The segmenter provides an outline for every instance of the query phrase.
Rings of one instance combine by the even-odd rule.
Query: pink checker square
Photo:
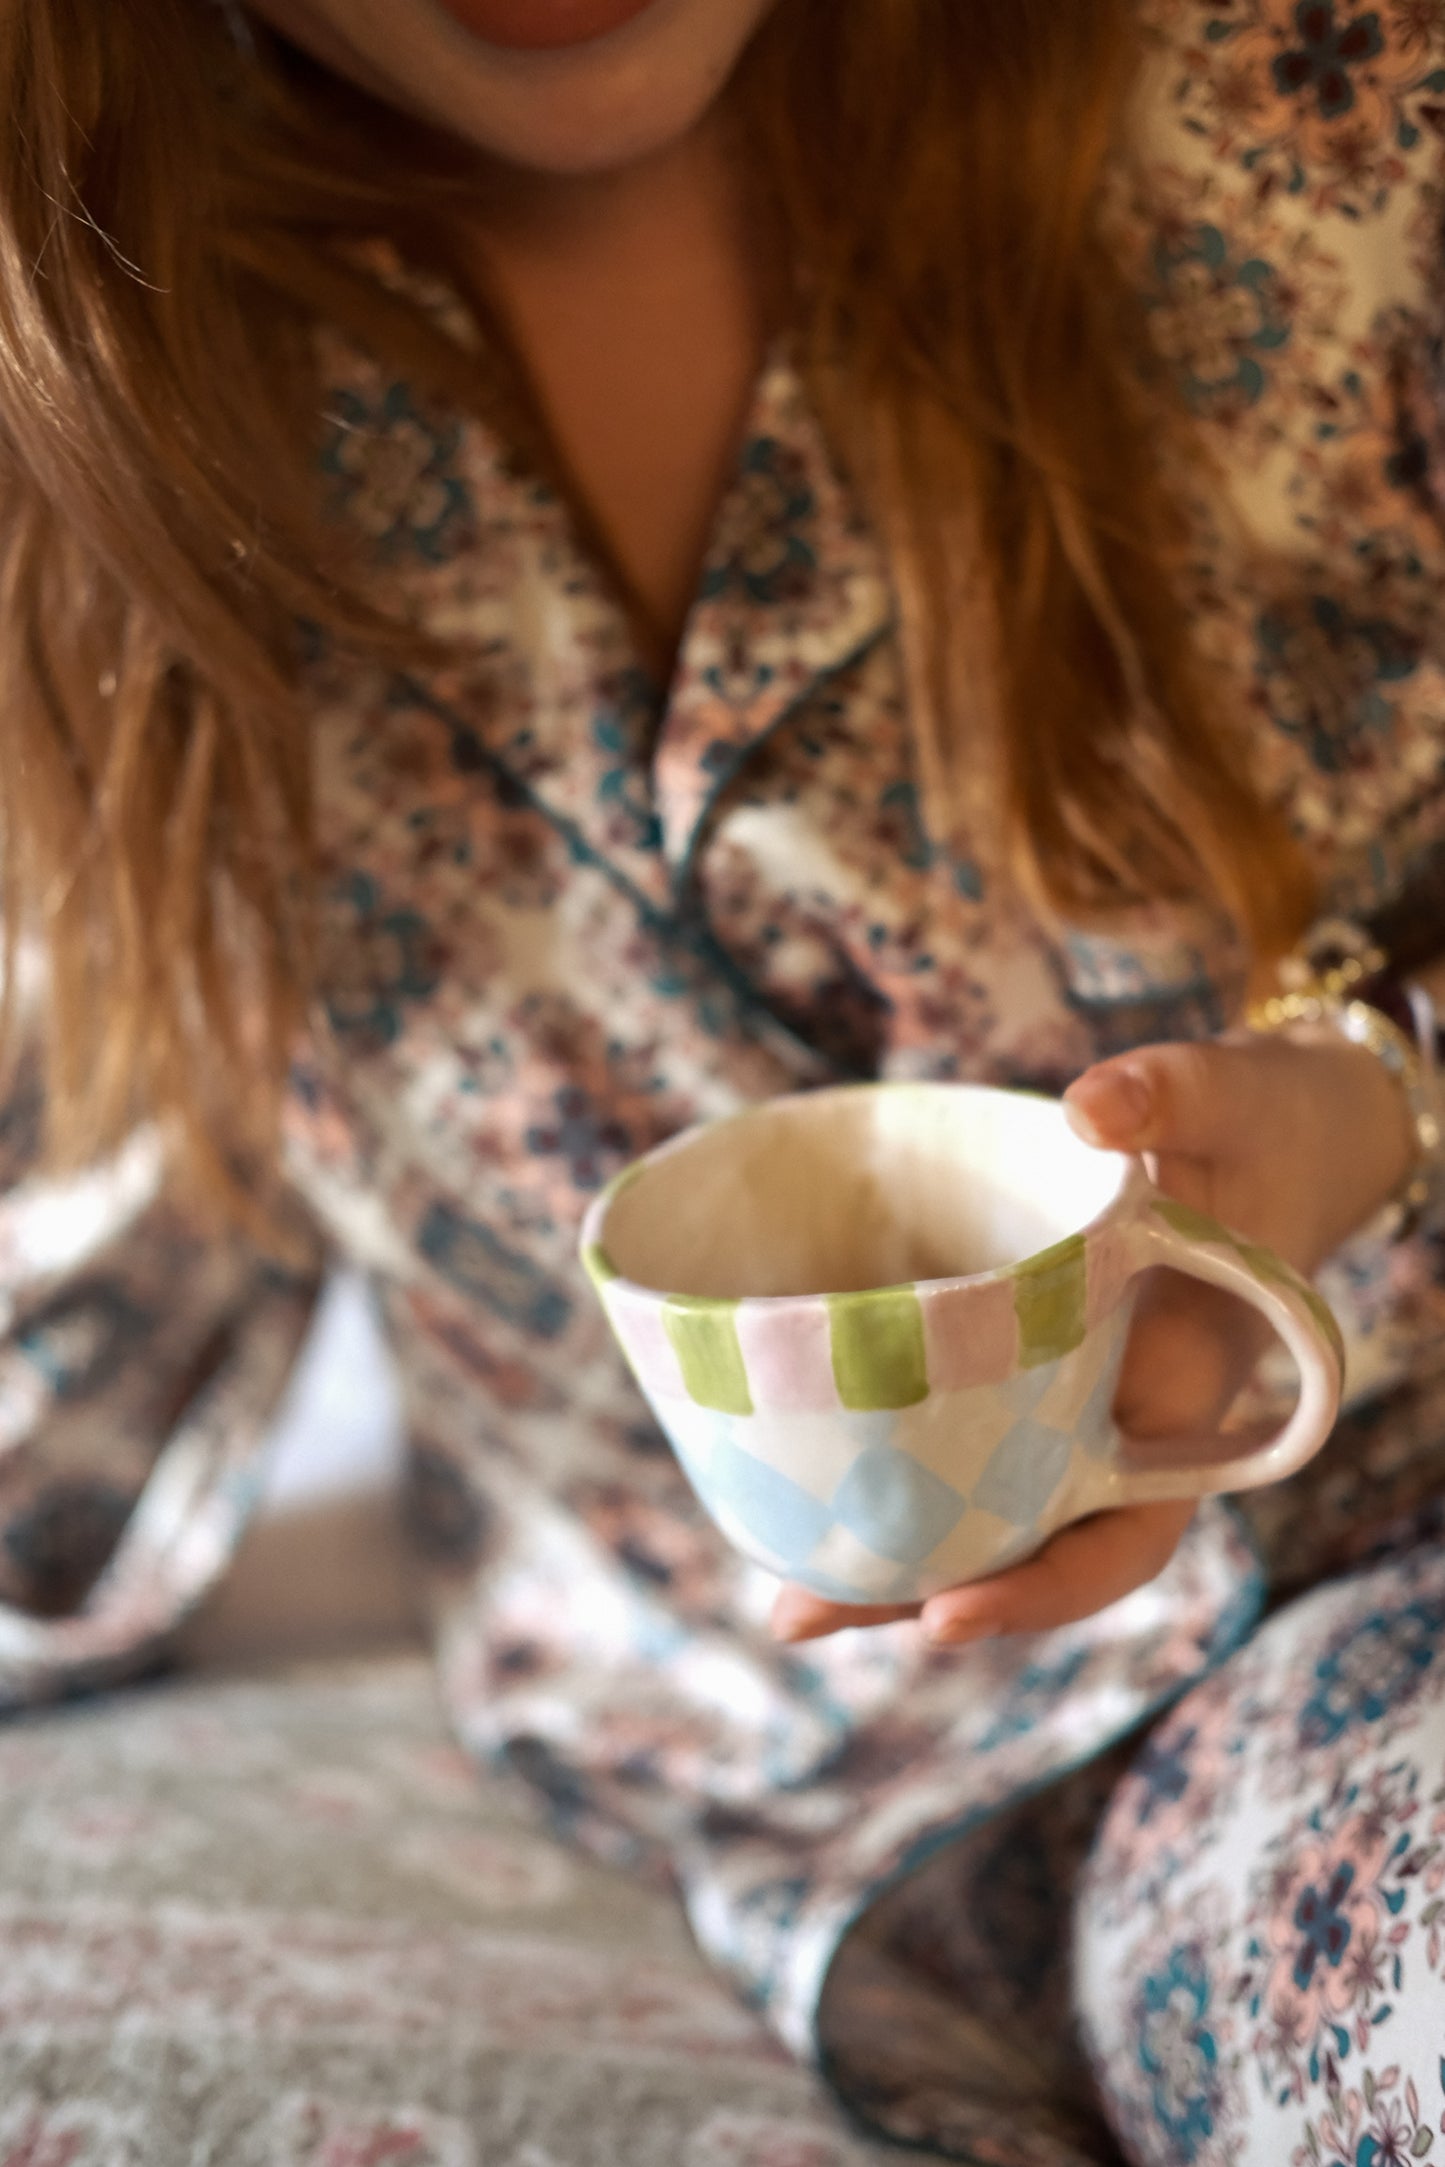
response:
[[[948,1391],[972,1386],[1004,1383],[1015,1375],[1018,1365],[1018,1338],[1014,1282],[1008,1278],[955,1291],[945,1287],[919,1288],[929,1379],[933,1391]]]
[[[612,1324],[644,1391],[668,1399],[684,1399],[688,1396],[677,1354],[665,1331],[661,1306],[645,1299],[615,1281],[603,1287],[603,1295]]]
[[[753,1402],[759,1412],[798,1413],[833,1411],[840,1405],[832,1364],[830,1320],[822,1300],[802,1303],[741,1303],[736,1313],[737,1332]]]

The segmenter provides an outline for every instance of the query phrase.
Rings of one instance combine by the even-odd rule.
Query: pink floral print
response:
[[[237,1242],[208,1243],[167,1201],[157,1138],[61,1193],[37,1178],[34,1078],[0,1119],[0,1692],[18,1705],[144,1665],[226,1565],[254,1493],[257,1455],[329,1256],[372,1275],[400,1370],[412,1443],[403,1508],[433,1588],[439,1670],[460,1741],[520,1785],[543,1828],[680,1893],[701,1945],[793,2050],[851,2075],[819,2027],[825,1987],[872,1907],[946,1857],[946,1902],[990,1931],[907,1939],[875,2035],[898,2042],[929,1961],[989,2017],[929,2080],[871,2071],[869,2113],[999,2167],[1075,2167],[1106,2139],[1062,2048],[1042,2102],[1006,2055],[1007,2034],[1055,2020],[1082,1828],[1118,1743],[1175,1704],[1120,1787],[1088,1877],[1088,1948],[1108,1950],[1117,2007],[1085,1961],[1086,2006],[1108,2111],[1135,2159],[1278,2166],[1299,2145],[1373,2167],[1439,2123],[1425,2068],[1395,2052],[1402,2002],[1439,1973],[1437,1770],[1410,1757],[1439,1704],[1437,1534],[1378,1579],[1339,1580],[1445,1477],[1442,1254],[1433,1235],[1388,1268],[1366,1247],[1336,1268],[1361,1391],[1332,1449],[1280,1493],[1203,1513],[1161,1580],[1080,1627],[939,1657],[906,1624],[789,1651],[766,1634],[772,1584],[715,1536],[622,1369],[574,1256],[586,1202],[628,1160],[689,1123],[844,1076],[961,1076],[1054,1090],[1103,1051],[1219,1030],[1238,1009],[1243,972],[1226,927],[1163,907],[1104,928],[1044,925],[1010,883],[982,813],[946,857],[928,830],[913,769],[890,572],[780,342],[764,368],[671,685],[655,685],[566,505],[490,430],[328,334],[320,468],[333,515],[365,540],[399,605],[445,644],[443,664],[400,676],[310,658],[323,879],[320,995],[295,1059],[285,1138],[302,1261],[284,1273]],[[1317,855],[1330,902],[1436,936],[1445,834],[1445,544],[1439,514],[1440,169],[1445,29],[1437,0],[1148,0],[1149,74],[1108,212],[1169,384],[1190,409],[1224,486],[1194,514],[1189,601],[1203,654],[1245,723],[1256,776]],[[277,1992],[329,1991],[388,2007],[452,1989],[418,1955],[310,1947],[299,1927],[276,1947]],[[1247,1642],[1265,1596],[1313,1586],[1287,1686]],[[719,2158],[784,2158],[812,2135],[737,2127],[709,2138]],[[297,2125],[305,2157],[374,2142],[316,2102]],[[198,1927],[192,1956],[226,1994],[255,1956]],[[662,1990],[631,2005],[640,2036],[689,2022]],[[566,2022],[567,1981],[528,1979],[536,2021]],[[1061,1802],[1052,1834],[1025,1818],[1034,1797]]]

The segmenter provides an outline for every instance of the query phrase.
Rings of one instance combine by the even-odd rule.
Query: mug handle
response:
[[[1306,1279],[1266,1247],[1246,1241],[1198,1210],[1156,1194],[1130,1230],[1131,1278],[1151,1267],[1168,1267],[1226,1291],[1259,1309],[1288,1348],[1300,1374],[1298,1405],[1275,1436],[1234,1456],[1167,1466],[1145,1466],[1116,1461],[1110,1506],[1172,1501],[1257,1488],[1293,1475],[1317,1452],[1330,1433],[1339,1409],[1345,1366],[1344,1347],[1338,1324],[1322,1297]],[[1157,1450],[1168,1452],[1167,1441],[1157,1441]]]

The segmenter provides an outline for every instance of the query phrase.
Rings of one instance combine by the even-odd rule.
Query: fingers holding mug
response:
[[[1031,1558],[1000,1575],[941,1593],[922,1605],[921,1618],[925,1635],[935,1646],[952,1647],[1007,1634],[1043,1632],[1076,1623],[1128,1596],[1164,1572],[1196,1508],[1189,1501],[1130,1507],[1105,1513],[1065,1528]]]

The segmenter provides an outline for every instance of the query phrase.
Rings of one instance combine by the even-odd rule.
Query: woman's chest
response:
[[[783,357],[761,380],[665,702],[640,667],[623,613],[558,500],[513,468],[495,441],[354,357],[340,358],[328,466],[340,509],[364,530],[405,604],[456,658],[422,676],[324,685],[316,725],[325,881],[323,1007],[338,1097],[398,1165],[504,1198],[517,1226],[571,1219],[589,1189],[662,1133],[752,1095],[842,1073],[962,1074],[1057,1086],[1097,1053],[1154,1036],[1199,1034],[1227,1020],[1238,977],[1219,928],[1164,908],[1102,932],[1042,924],[1014,891],[986,805],[961,849],[943,858],[919,804],[889,572]],[[1368,220],[1259,182],[1268,165],[1199,154],[1177,130],[1152,164],[1149,196],[1126,235],[1157,344],[1194,409],[1208,461],[1195,488],[1192,613],[1259,780],[1314,851],[1329,900],[1365,908],[1406,894],[1438,850],[1445,706],[1445,538],[1430,505],[1416,411],[1426,343],[1424,192],[1388,189]]]

